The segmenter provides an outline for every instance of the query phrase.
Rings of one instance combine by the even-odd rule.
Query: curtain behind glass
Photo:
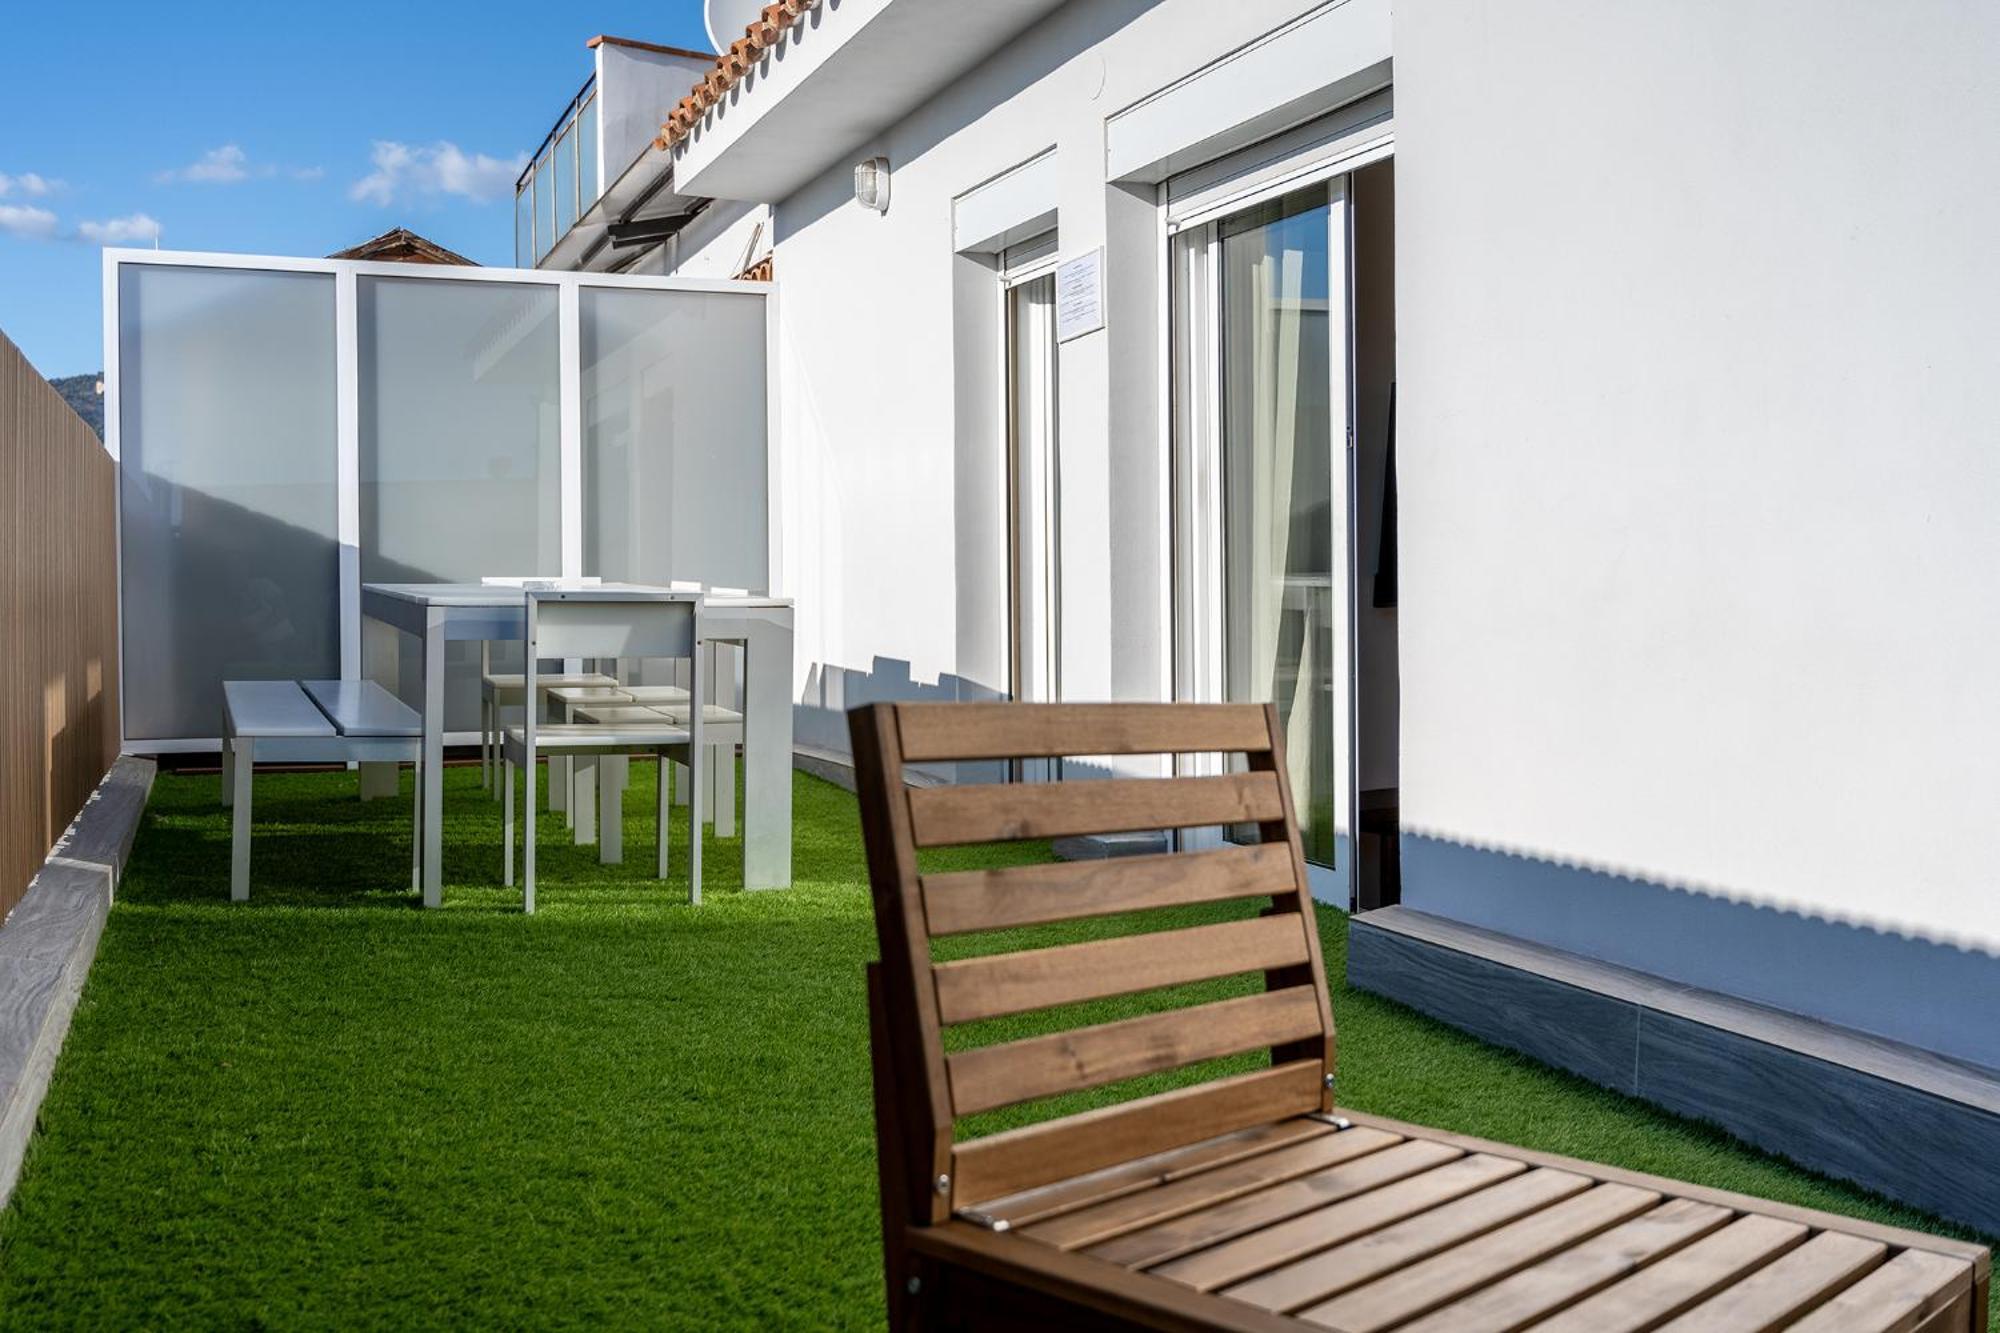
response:
[[[1323,188],[1255,208],[1222,224],[1220,265],[1224,522],[1225,667],[1228,696],[1235,700],[1277,703],[1285,728],[1290,771],[1308,859],[1331,865],[1335,850],[1333,733],[1334,517],[1332,511],[1333,415],[1330,409],[1328,209]]]
[[[125,734],[134,740],[213,738],[222,735],[222,681],[233,679],[326,678],[340,675],[337,520],[334,280],[331,275],[126,264],[118,272]]]

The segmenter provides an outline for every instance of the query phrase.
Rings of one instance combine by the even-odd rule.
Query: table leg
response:
[[[423,843],[423,903],[426,908],[441,905],[443,744],[445,693],[445,657],[444,616],[442,610],[433,606],[427,613],[423,658],[423,731],[420,767],[422,790],[421,834]]]
[[[745,639],[744,734],[745,797],[743,804],[744,881],[746,888],[788,888],[792,881],[792,634],[781,625],[752,621]]]
[[[596,797],[601,760],[598,756],[574,756],[572,760],[576,780],[570,786],[573,822],[573,845],[585,845],[596,841]]]
[[[421,746],[418,756],[412,767],[412,873],[411,890],[420,892],[422,885],[422,863],[423,793]]]

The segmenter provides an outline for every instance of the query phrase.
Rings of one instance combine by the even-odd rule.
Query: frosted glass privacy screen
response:
[[[584,402],[584,573],[655,584],[684,580],[766,591],[769,559],[765,304],[760,294],[585,288],[581,293],[581,379]]]
[[[124,726],[130,740],[220,736],[222,729],[222,682],[227,679],[337,677],[340,666],[336,462],[335,301],[333,275],[133,264],[119,269],[118,355],[121,464]]]

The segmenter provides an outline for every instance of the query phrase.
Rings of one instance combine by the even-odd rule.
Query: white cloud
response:
[[[101,221],[84,221],[78,225],[78,235],[81,239],[101,245],[122,245],[138,241],[157,242],[162,230],[159,222],[143,212]]]
[[[14,176],[0,172],[0,197],[4,197],[16,190],[28,197],[41,197],[61,189],[64,182],[44,177],[32,171]]]
[[[316,180],[325,174],[322,167],[284,167],[271,163],[253,161],[239,145],[232,143],[205,151],[194,163],[155,173],[154,182],[164,184],[182,183],[228,185],[252,179],[270,179],[281,175],[300,181]]]
[[[58,220],[56,214],[46,209],[24,205],[0,205],[0,233],[28,239],[46,239],[54,235]]]
[[[216,184],[232,184],[247,179],[250,174],[247,155],[239,145],[227,144],[204,152],[197,161],[186,166],[156,173],[155,180],[161,183],[182,182]]]
[[[446,194],[481,202],[510,197],[515,182],[528,160],[524,153],[507,160],[480,153],[469,154],[447,140],[426,146],[375,140],[371,155],[374,171],[351,184],[349,198],[385,206],[404,196]]]

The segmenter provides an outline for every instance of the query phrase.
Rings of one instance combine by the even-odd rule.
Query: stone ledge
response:
[[[1398,906],[1351,917],[1347,972],[1350,984],[1594,1082],[1720,1128],[1765,1151],[1987,1232],[2000,1232],[2000,1176],[1979,1167],[2000,1159],[2000,1074],[1905,1045]]]
[[[96,949],[112,898],[127,861],[156,770],[153,760],[127,756],[117,760],[54,848],[19,903],[0,926],[0,1205],[11,1196],[53,1069]]]

